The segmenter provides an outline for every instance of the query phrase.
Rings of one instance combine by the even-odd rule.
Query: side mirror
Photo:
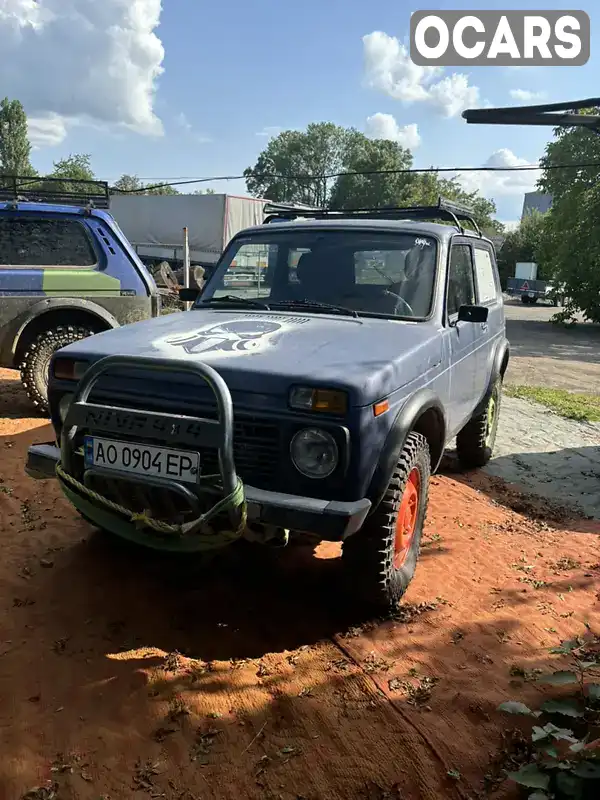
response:
[[[488,319],[489,310],[486,306],[470,305],[464,305],[459,308],[458,317],[458,321],[476,323],[485,323]]]
[[[189,302],[194,303],[200,295],[201,291],[199,288],[195,287],[179,287],[179,299],[184,302]]]

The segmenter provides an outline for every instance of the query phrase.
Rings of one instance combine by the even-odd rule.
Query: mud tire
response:
[[[484,410],[470,420],[457,436],[456,443],[457,454],[460,465],[465,469],[473,469],[482,467],[489,462],[492,456],[498,428],[502,391],[502,381],[499,377],[495,382],[489,399]],[[489,408],[493,402],[493,411]]]
[[[368,605],[385,612],[395,608],[406,591],[415,573],[419,555],[422,532],[427,510],[429,482],[431,468],[429,447],[425,437],[415,432],[409,434],[388,487],[380,504],[366,520],[361,530],[343,543],[342,559],[351,583],[351,592],[357,592]],[[409,491],[417,501],[414,523],[408,546],[400,563],[397,557],[403,554],[397,552],[399,515],[403,508],[403,501]],[[414,474],[418,474],[418,487],[414,486]]]
[[[48,377],[48,369],[51,356],[60,348],[100,332],[88,326],[69,326],[65,325],[41,331],[32,340],[29,344],[22,359],[20,367],[21,380],[28,397],[36,408],[43,413],[48,413],[47,381]]]

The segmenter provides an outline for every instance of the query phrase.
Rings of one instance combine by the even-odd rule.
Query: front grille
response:
[[[241,479],[246,483],[264,489],[272,488],[273,484],[277,477],[280,454],[280,437],[279,428],[274,424],[255,418],[236,418],[234,424],[234,459],[237,471]],[[203,447],[200,451],[201,459],[201,474],[218,474],[217,450]]]
[[[234,413],[234,458],[236,469],[243,482],[261,489],[273,489],[278,480],[282,440],[280,428],[274,421],[242,412]],[[216,419],[217,413],[215,406],[192,407],[187,403],[159,397],[153,393],[151,397],[142,398],[136,397],[120,398],[113,393],[109,396],[103,392],[94,390],[89,399],[90,403],[106,404],[139,410],[155,411],[196,416],[201,418]],[[217,448],[201,447],[200,451],[201,475],[205,476],[219,473]],[[110,434],[112,438],[140,441],[131,436]],[[165,445],[159,440],[147,440],[146,444]],[[99,431],[80,431],[97,435],[106,435]]]

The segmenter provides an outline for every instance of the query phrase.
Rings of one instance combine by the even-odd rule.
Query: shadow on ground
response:
[[[598,448],[561,449],[555,452],[525,453],[494,458],[484,470],[466,471],[461,469],[454,451],[445,452],[439,472],[459,482],[483,492],[495,502],[511,510],[535,520],[539,520],[558,530],[568,526],[569,530],[590,533],[600,533],[600,472],[596,470]],[[586,450],[593,454],[593,460],[586,456]]]
[[[506,319],[506,333],[510,343],[512,357],[541,357],[595,364],[600,364],[600,325],[578,325],[567,327],[544,321]]]
[[[14,372],[14,378],[0,378],[0,418],[9,419],[32,418],[44,418],[27,397],[18,377],[18,373]],[[9,374],[7,370],[3,370],[4,374]]]

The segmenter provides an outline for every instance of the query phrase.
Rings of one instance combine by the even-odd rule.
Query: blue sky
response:
[[[253,162],[268,140],[261,132],[304,127],[311,121],[329,121],[371,132],[379,130],[415,143],[415,127],[420,141],[414,152],[415,166],[444,166],[536,162],[551,133],[549,129],[467,126],[459,114],[447,116],[448,104],[432,101],[431,80],[407,73],[407,64],[398,64],[397,46],[407,43],[411,8],[395,0],[303,0],[302,4],[263,0],[216,3],[192,0],[108,0],[6,0],[0,7],[0,33],[6,33],[11,12],[23,35],[12,38],[5,57],[22,64],[21,71],[2,69],[6,93],[22,100],[32,120],[33,162],[40,171],[51,167],[52,161],[72,152],[89,152],[98,177],[113,180],[125,171],[149,179],[239,174]],[[479,104],[507,105],[519,102],[511,91],[539,92],[539,102],[584,98],[597,92],[599,36],[593,29],[600,10],[589,2],[582,5],[592,20],[592,57],[584,67],[447,69],[435,82],[455,72],[465,75],[453,90]],[[509,176],[491,175],[467,179],[497,201],[499,219],[513,221],[520,215],[523,190],[530,188],[532,176],[522,173]],[[411,87],[391,88],[378,57],[392,62],[392,78],[411,80],[423,96],[410,104]],[[485,8],[562,9],[564,2],[485,3]],[[37,39],[41,70],[49,74],[41,84],[27,36]],[[423,3],[423,8],[472,8],[482,4],[453,2]],[[244,191],[244,182],[211,184],[218,191]],[[368,37],[376,31],[386,36]]]

